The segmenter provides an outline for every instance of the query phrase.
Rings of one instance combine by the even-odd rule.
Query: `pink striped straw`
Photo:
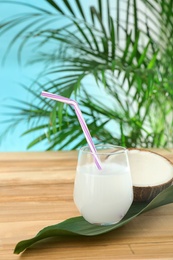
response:
[[[87,141],[94,158],[97,167],[100,171],[102,169],[99,158],[98,158],[96,149],[91,137],[89,130],[81,112],[78,103],[76,101],[62,96],[58,95],[43,91],[41,94],[41,96],[65,103],[73,106],[75,110],[77,116],[82,129]]]

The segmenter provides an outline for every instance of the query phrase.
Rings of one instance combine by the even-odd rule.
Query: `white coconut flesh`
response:
[[[171,163],[165,158],[164,157],[149,151],[140,150],[136,149],[133,149],[128,151],[129,162],[131,171],[133,186],[138,187],[146,187],[150,186],[150,187],[164,184],[172,180],[173,176],[173,168]]]
[[[135,149],[128,149],[128,154],[131,173],[133,186],[134,196],[134,201],[139,202],[150,201],[158,195],[159,193],[172,184],[173,176],[173,167],[171,162],[164,157],[156,153],[146,150],[142,150],[133,148]],[[119,161],[117,162],[122,166],[124,162],[124,156],[122,153],[118,153],[118,154],[106,157],[109,162]]]

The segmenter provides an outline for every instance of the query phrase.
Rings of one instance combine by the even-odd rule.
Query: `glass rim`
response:
[[[100,155],[113,154],[118,154],[123,153],[127,151],[127,148],[122,146],[115,145],[109,144],[99,144],[95,145],[97,152],[96,150],[96,154]],[[80,152],[88,154],[94,154],[91,151],[89,146],[87,144],[86,146],[82,146],[79,150],[79,152]],[[107,152],[109,151],[105,152],[107,151],[104,152],[104,147],[107,147],[109,150],[111,147],[111,149],[113,148],[118,150]],[[103,147],[103,149],[101,151],[97,150],[97,147]]]

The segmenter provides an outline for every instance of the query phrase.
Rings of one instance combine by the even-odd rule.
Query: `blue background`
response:
[[[11,49],[6,60],[5,59],[5,64],[2,65],[2,61],[5,53],[7,49],[8,44],[18,32],[19,27],[17,27],[12,29],[0,37],[0,87],[1,91],[0,100],[0,151],[26,151],[26,148],[30,141],[35,137],[32,134],[21,137],[22,133],[27,130],[27,124],[23,123],[23,122],[18,126],[9,130],[8,125],[2,122],[7,119],[7,115],[8,111],[12,114],[12,110],[7,107],[13,104],[12,98],[19,98],[25,101],[29,99],[29,93],[24,90],[20,85],[20,83],[27,85],[31,83],[41,70],[41,65],[38,64],[30,66],[20,66],[17,60],[18,40]],[[0,21],[1,23],[11,16],[21,13],[25,13],[33,10],[20,5],[4,3],[0,1]],[[31,4],[36,4],[43,8],[50,8],[50,6],[43,0],[36,1],[32,0],[29,1],[23,0],[23,2]],[[24,62],[29,58],[30,54],[30,50],[27,48],[22,55]],[[44,144],[40,144],[30,149],[31,150],[40,151],[45,149]],[[4,131],[7,133],[4,135]],[[6,131],[8,129],[8,132]]]

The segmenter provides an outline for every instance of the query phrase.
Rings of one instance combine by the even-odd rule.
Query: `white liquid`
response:
[[[101,172],[96,168],[95,164],[90,164],[80,167],[78,167],[76,175],[74,191],[74,200],[77,207],[81,214],[88,222],[103,225],[116,223],[120,221],[124,216],[128,210],[133,200],[133,193],[131,177],[130,173],[128,168],[114,163],[108,163],[102,165],[103,168]]]

